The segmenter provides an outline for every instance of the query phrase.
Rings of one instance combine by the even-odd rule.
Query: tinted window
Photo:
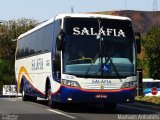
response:
[[[135,74],[135,59],[134,40],[131,21],[125,20],[106,19],[88,18],[66,18],[64,21],[64,27],[65,39],[63,53],[63,63],[64,67],[63,68],[63,72],[67,74],[80,75],[84,76],[88,75],[96,77],[102,77],[102,73],[104,77],[112,77],[123,76],[121,77],[134,76]],[[104,65],[108,66],[109,70],[103,69],[106,67]],[[101,37],[97,35],[100,34],[102,39],[98,39]]]
[[[133,34],[132,25],[131,21],[124,20],[110,19],[104,19],[82,18],[66,18],[64,22],[65,26],[64,24],[65,29],[64,29],[66,34],[77,35],[97,35],[99,32],[99,28],[100,30],[101,35],[105,36],[116,37],[126,37],[133,38]]]
[[[51,51],[52,46],[53,34],[53,24],[49,24],[51,25],[48,25],[28,35],[24,37],[19,40],[18,41],[17,45],[18,45],[16,58],[20,58],[32,55],[37,54],[43,53]]]
[[[52,69],[53,68],[55,80],[58,82],[61,82],[59,80],[61,76],[57,76],[57,73],[60,73],[61,69],[61,62],[60,55],[61,57],[60,53],[62,52],[58,51],[57,52],[56,45],[56,39],[59,33],[60,33],[61,27],[61,20],[56,20],[54,23],[54,41],[53,45],[54,47],[53,48],[55,52],[54,53],[54,57],[53,55],[54,59],[52,60],[54,60],[52,65],[53,65]]]
[[[160,82],[147,82],[145,83],[144,84],[144,88],[154,88],[152,87],[160,88]]]

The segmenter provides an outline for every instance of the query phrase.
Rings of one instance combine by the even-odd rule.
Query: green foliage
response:
[[[152,27],[150,31],[148,32],[144,38],[144,45],[147,61],[148,59],[149,75],[149,76],[155,79],[160,79],[160,66],[159,68],[160,62],[160,27]]]
[[[7,22],[3,23],[5,24],[0,24],[0,89],[2,88],[3,84],[13,84],[14,82],[14,67],[15,55],[16,45],[16,41],[15,41],[18,37],[21,34],[31,29],[37,25],[37,21],[35,20],[23,18],[21,19],[15,20],[11,20]],[[14,40],[15,42],[13,42]]]
[[[2,25],[0,25],[0,34],[1,32],[0,39],[0,58],[11,61],[12,62],[13,62],[15,57],[14,57],[16,45],[16,42],[13,42],[13,40],[16,40],[20,34],[21,34],[27,31],[32,28],[36,25],[37,25],[37,22],[34,20],[22,18],[23,19],[13,20],[9,21]]]
[[[3,60],[0,60],[0,90],[2,90],[3,86],[3,85],[8,84],[14,84],[15,83],[14,79],[14,75],[12,70],[11,65],[10,63]]]
[[[139,68],[143,70],[143,78],[149,78],[148,71],[149,67],[148,69],[148,61],[145,57],[143,58],[139,59],[141,58],[137,58],[137,68]]]

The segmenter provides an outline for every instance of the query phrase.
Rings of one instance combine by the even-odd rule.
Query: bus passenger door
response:
[[[54,64],[53,68],[54,72],[54,80],[60,83],[61,77],[61,58],[60,60],[61,56],[60,58],[60,53],[55,53],[54,58],[53,64]]]
[[[53,77],[55,81],[60,83],[61,77],[61,50],[60,52],[57,48],[57,40],[56,42],[57,37],[59,34],[61,30],[61,20],[58,20],[54,21],[54,41],[53,39],[54,43],[53,47],[54,45],[53,49],[54,53],[53,54]]]

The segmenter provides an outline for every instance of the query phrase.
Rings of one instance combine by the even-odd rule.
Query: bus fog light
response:
[[[68,98],[68,101],[72,101],[72,98]]]
[[[129,99],[125,100],[128,102],[131,100]]]

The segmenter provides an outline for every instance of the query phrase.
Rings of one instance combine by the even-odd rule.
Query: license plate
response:
[[[96,93],[95,98],[100,99],[106,99],[108,96],[105,94],[97,94]]]

